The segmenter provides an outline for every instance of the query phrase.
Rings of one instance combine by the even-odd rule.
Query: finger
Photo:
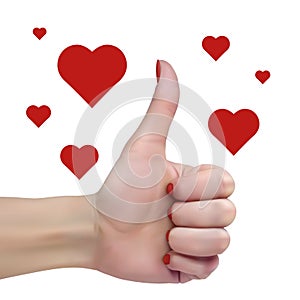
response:
[[[187,175],[181,176],[171,181],[168,186],[167,189],[175,199],[183,201],[187,201],[204,200],[220,198],[226,198],[232,194],[234,190],[234,183],[233,179],[230,174],[221,168],[213,168],[209,169],[200,169],[198,172]]]
[[[182,255],[178,253],[172,251],[167,254],[168,256],[164,258],[164,262],[168,262],[167,266],[170,270],[177,271],[181,272],[179,279],[180,282],[184,282],[188,281],[192,279],[203,279],[209,276],[217,267],[219,263],[218,256],[204,257],[195,257]]]
[[[223,253],[229,245],[230,241],[229,235],[225,229],[217,228],[195,228],[175,227],[171,229],[167,237],[170,248],[176,252],[186,255],[197,256],[212,256]]]
[[[176,226],[187,227],[202,228],[221,227],[225,227],[232,223],[236,215],[236,210],[234,204],[230,200],[226,199],[218,199],[216,200],[199,201],[187,202],[188,203],[175,202],[170,209],[168,214],[172,221]]]
[[[210,164],[203,164],[196,166],[196,167],[184,164],[173,162],[169,161],[170,165],[171,163],[172,165],[179,175],[180,176],[185,176],[195,174],[200,171],[206,170],[217,169],[222,169],[222,168],[216,165]]]
[[[178,105],[179,95],[179,87],[176,73],[170,64],[165,61],[161,60],[157,62],[160,70],[160,76],[151,102],[146,114],[138,128],[130,140],[134,147],[142,145],[145,151],[159,152],[164,153],[166,140],[167,135]]]

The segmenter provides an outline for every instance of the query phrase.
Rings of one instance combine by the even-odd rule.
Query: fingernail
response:
[[[167,212],[168,217],[170,220],[171,222],[172,220],[172,208],[170,207]]]
[[[167,186],[166,190],[168,194],[172,192],[173,190],[173,184],[171,183],[170,182]]]
[[[167,242],[169,242],[169,238],[170,232],[172,230],[168,230],[166,234],[166,238]]]
[[[165,265],[168,265],[170,262],[170,256],[171,255],[167,254],[163,257],[163,261]]]
[[[160,62],[161,61],[157,60],[156,67],[156,71],[157,83],[159,81],[161,69],[160,66]]]

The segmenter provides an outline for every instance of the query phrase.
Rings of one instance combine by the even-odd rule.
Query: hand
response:
[[[176,74],[168,63],[160,61],[161,74],[153,99],[141,124],[125,146],[118,160],[98,193],[86,196],[68,196],[33,199],[0,197],[0,279],[27,273],[56,268],[77,267],[96,269],[113,276],[129,280],[145,282],[184,282],[207,277],[218,265],[218,255],[226,249],[229,243],[229,236],[223,228],[231,223],[235,216],[235,206],[226,198],[234,191],[234,184],[230,175],[219,167],[208,165],[193,167],[167,161],[165,155],[166,137],[178,104],[179,90]]]
[[[222,253],[229,245],[229,236],[224,227],[230,224],[235,218],[235,207],[231,201],[226,198],[234,191],[234,183],[231,176],[225,171],[217,166],[203,165],[195,167],[174,163],[167,160],[165,156],[166,137],[171,123],[177,108],[179,97],[179,88],[176,75],[171,66],[166,61],[159,61],[160,76],[153,99],[141,124],[127,143],[114,167],[100,190],[93,198],[94,205],[98,208],[96,220],[96,226],[98,234],[96,250],[93,255],[91,268],[93,268],[116,277],[141,282],[186,282],[192,279],[201,279],[207,277],[218,265],[218,254]]]

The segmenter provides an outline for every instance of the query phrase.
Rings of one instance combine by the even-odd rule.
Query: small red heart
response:
[[[68,145],[62,149],[60,156],[62,162],[79,180],[97,163],[98,159],[98,152],[96,148],[90,145],[86,145],[80,148],[73,145]]]
[[[234,114],[226,109],[220,109],[211,114],[208,123],[209,129],[214,136],[234,155],[255,135],[259,128],[259,120],[256,114],[252,111],[248,109],[243,109],[238,111]]]
[[[264,71],[259,70],[255,73],[255,77],[263,84],[270,78],[270,72],[266,70]]]
[[[92,108],[117,82],[119,82],[126,72],[127,64],[126,59],[121,50],[114,46],[110,45],[106,45],[99,47],[93,51],[91,51],[87,48],[80,45],[74,45],[65,49],[60,55],[58,61],[58,70],[61,76]]]
[[[33,34],[40,40],[47,32],[45,28],[34,28],[33,30]]]
[[[230,45],[230,42],[228,38],[224,36],[220,36],[217,38],[216,38],[212,36],[208,36],[203,39],[202,44],[203,49],[216,61],[227,51]]]
[[[50,117],[51,113],[51,111],[49,107],[45,105],[38,107],[34,105],[32,105],[27,108],[26,113],[27,117],[38,127],[39,127]]]

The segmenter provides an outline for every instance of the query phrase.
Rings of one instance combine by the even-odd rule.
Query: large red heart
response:
[[[203,49],[216,61],[227,51],[230,45],[230,42],[228,38],[224,36],[220,36],[217,38],[216,38],[212,36],[208,36],[203,39],[202,44]]]
[[[92,108],[117,82],[119,82],[126,72],[127,64],[126,59],[121,50],[114,46],[110,45],[104,45],[92,51],[85,47],[80,45],[74,45],[63,50],[58,59],[58,70],[61,76]]]
[[[96,148],[90,145],[86,145],[80,148],[73,145],[68,145],[62,149],[60,156],[62,162],[79,180],[95,165],[98,160],[98,152]]]
[[[220,109],[211,114],[208,123],[209,129],[214,136],[234,155],[255,135],[259,128],[259,120],[256,114],[252,111],[248,109],[243,109],[238,111],[234,114],[226,109]]]
[[[33,30],[33,34],[40,40],[47,32],[48,31],[44,28],[34,28]]]
[[[26,113],[27,117],[38,127],[39,127],[50,117],[51,113],[51,111],[49,107],[45,105],[38,107],[34,105],[32,105],[27,108]]]

